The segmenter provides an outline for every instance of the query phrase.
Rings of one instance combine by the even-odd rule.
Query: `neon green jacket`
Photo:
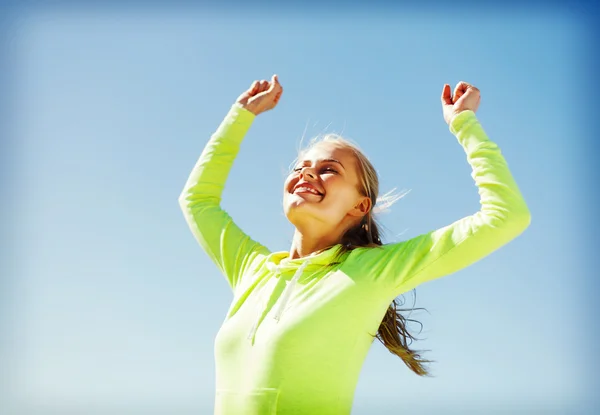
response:
[[[531,222],[528,208],[497,145],[489,140],[473,112],[464,110],[451,121],[450,129],[466,152],[480,196],[481,211],[442,228],[403,242],[384,245],[380,247],[355,249],[336,265],[330,266],[340,245],[318,254],[288,261],[288,252],[272,252],[246,235],[220,206],[221,196],[228,175],[241,143],[255,116],[236,104],[207,144],[192,172],[179,200],[189,226],[202,247],[223,273],[233,291],[233,301],[215,340],[216,378],[215,414],[224,415],[322,415],[341,415],[350,413],[360,370],[387,308],[396,297],[427,281],[453,273],[470,265],[499,248],[522,233]]]

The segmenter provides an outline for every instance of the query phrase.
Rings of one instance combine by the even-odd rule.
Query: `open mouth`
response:
[[[306,193],[315,195],[319,196],[323,196],[324,195],[312,187],[310,186],[301,185],[297,187],[296,187],[293,192],[295,194],[302,193]]]

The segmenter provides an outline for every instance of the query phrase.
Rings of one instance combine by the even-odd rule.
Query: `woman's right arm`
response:
[[[275,77],[275,82],[260,81],[254,83],[252,87],[241,95],[231,109],[217,130],[210,139],[193,169],[179,198],[179,202],[189,227],[201,246],[222,272],[233,290],[238,286],[244,271],[259,254],[268,254],[268,249],[252,239],[241,230],[221,207],[221,199],[226,180],[242,142],[256,115],[274,107],[281,94],[281,89]],[[269,101],[273,103],[270,107],[266,105]]]

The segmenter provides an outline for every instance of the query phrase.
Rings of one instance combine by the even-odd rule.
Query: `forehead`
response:
[[[340,161],[344,166],[347,169],[355,165],[355,155],[350,149],[331,143],[321,142],[313,146],[305,152],[300,155],[299,160],[301,162],[306,161],[317,162],[321,160],[332,159]]]

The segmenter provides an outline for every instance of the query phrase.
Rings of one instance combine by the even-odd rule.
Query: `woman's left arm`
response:
[[[449,97],[449,86],[445,85],[443,94],[444,114],[451,130],[465,151],[472,170],[472,176],[479,190],[481,208],[477,213],[459,220],[447,226],[400,243],[389,244],[379,248],[361,249],[362,253],[357,252],[362,264],[367,265],[371,275],[386,285],[388,292],[394,297],[408,291],[421,283],[453,273],[478,261],[520,235],[530,225],[530,212],[498,146],[488,138],[474,112],[479,104],[479,90],[461,82],[455,91],[454,98]],[[462,99],[466,105],[458,106]]]

